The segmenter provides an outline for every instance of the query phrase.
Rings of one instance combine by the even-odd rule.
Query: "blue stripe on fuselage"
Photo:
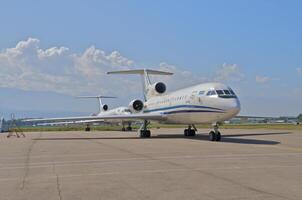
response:
[[[204,110],[178,110],[174,111],[165,112],[162,114],[169,114],[184,113],[196,113],[201,112],[216,113],[225,113],[222,111],[218,111]]]
[[[164,107],[153,109],[148,110],[144,110],[144,113],[154,112],[157,111],[161,111],[174,109],[181,108],[196,108],[211,109],[218,111],[225,111],[222,109],[211,107],[204,106],[190,105],[178,105],[176,106],[170,106]]]

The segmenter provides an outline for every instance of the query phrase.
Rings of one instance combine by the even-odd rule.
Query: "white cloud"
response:
[[[20,41],[15,47],[6,49],[0,52],[0,87],[19,88],[17,89],[40,91],[52,91],[71,95],[88,94],[113,94],[119,96],[133,96],[141,93],[141,86],[139,77],[134,78],[121,76],[110,76],[105,73],[108,71],[135,68],[135,62],[119,53],[118,51],[114,51],[108,54],[104,51],[93,46],[86,49],[83,53],[77,54],[73,52],[68,47],[51,47],[47,49],[40,48],[40,40],[34,38],[30,38],[24,41]],[[175,72],[174,77],[165,76],[157,77],[167,83],[169,87],[179,87],[201,82],[206,80],[187,71],[181,70],[174,66],[163,62],[154,68]]]
[[[244,79],[244,75],[241,71],[239,67],[235,64],[227,64],[225,63],[217,70],[215,78],[216,81],[240,81]]]
[[[104,88],[109,87],[109,77],[105,76],[105,72],[109,70],[122,69],[118,66],[123,66],[130,67],[134,62],[120,55],[120,53],[115,51],[107,55],[104,51],[97,49],[93,46],[89,48],[82,54],[75,54],[65,47],[53,47],[46,49],[42,49],[39,47],[40,41],[34,38],[30,38],[25,41],[20,41],[15,47],[6,49],[0,53],[0,79],[0,87],[8,87],[26,90],[53,91],[62,93],[73,94],[99,92],[101,86]],[[111,76],[111,80],[115,80]]]
[[[264,84],[270,81],[272,79],[270,77],[266,76],[256,76],[255,79],[256,83],[263,84]]]
[[[297,73],[300,75],[302,75],[302,68],[296,68]]]

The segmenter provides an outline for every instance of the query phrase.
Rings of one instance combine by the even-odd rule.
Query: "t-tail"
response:
[[[108,105],[102,103],[102,99],[105,98],[115,98],[117,97],[109,96],[105,96],[100,95],[96,96],[77,96],[77,98],[93,98],[98,99],[99,103],[99,113],[100,113],[104,112],[108,110]]]
[[[149,75],[173,75],[173,73],[164,71],[153,70],[149,69],[137,69],[133,70],[127,70],[117,71],[107,72],[107,74],[137,74],[141,75],[142,79],[143,90],[144,98],[145,101],[149,99],[150,97],[155,95],[164,93],[166,91],[166,87],[164,83],[160,82],[159,82],[152,84],[150,80]]]

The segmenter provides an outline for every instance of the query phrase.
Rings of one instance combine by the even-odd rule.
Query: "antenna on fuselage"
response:
[[[173,73],[171,72],[162,71],[149,69],[136,69],[134,70],[127,70],[115,71],[107,72],[107,74],[137,74],[141,75],[142,79],[143,90],[144,98],[145,102],[147,99],[147,94],[148,88],[151,84],[151,82],[149,78],[149,75],[173,75]]]

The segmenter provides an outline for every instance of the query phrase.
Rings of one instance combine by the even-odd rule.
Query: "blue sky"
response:
[[[2,103],[1,109],[6,113],[28,110],[27,115],[37,115],[37,111],[44,113],[56,110],[53,115],[60,113],[70,114],[77,112],[89,113],[97,109],[95,103],[80,102],[71,97],[75,95],[100,93],[121,96],[116,102],[107,102],[113,106],[126,104],[132,99],[140,96],[140,86],[128,86],[126,94],[124,85],[136,83],[137,78],[114,77],[114,83],[108,84],[111,79],[105,76],[104,72],[113,69],[119,69],[119,64],[130,68],[143,67],[170,69],[176,73],[175,80],[167,80],[170,90],[196,83],[217,80],[227,83],[237,91],[242,103],[242,114],[257,115],[296,115],[302,111],[302,1],[231,1],[89,1],[1,1],[0,14],[1,33],[0,42],[0,71],[1,75],[0,88]],[[11,103],[11,95],[20,95],[21,99],[32,98],[26,105],[15,100]],[[69,101],[68,106],[61,105],[57,99]],[[42,93],[45,100],[39,101]]]

